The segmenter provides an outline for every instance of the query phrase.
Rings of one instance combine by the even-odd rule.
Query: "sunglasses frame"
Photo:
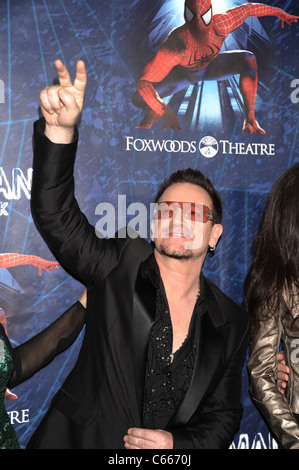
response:
[[[174,204],[179,206],[179,207],[168,210],[168,219],[172,218],[174,214],[170,214],[174,212],[174,209],[178,210],[180,208],[184,217],[185,216],[184,211],[184,205],[189,204],[190,208],[189,212],[192,212],[192,207],[194,212],[195,212],[196,206],[200,205],[203,209],[202,214],[202,218],[201,222],[206,223],[209,221],[216,223],[216,221],[214,218],[212,210],[207,206],[201,203],[190,202],[186,201],[182,202],[176,201],[159,201],[155,207],[154,216],[159,220],[165,219],[161,215],[161,210],[158,209],[161,204],[165,204],[169,207]],[[198,221],[196,215],[189,217],[192,222]]]

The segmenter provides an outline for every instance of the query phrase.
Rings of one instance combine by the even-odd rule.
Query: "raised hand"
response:
[[[76,75],[73,85],[68,71],[64,64],[59,60],[55,60],[55,65],[59,80],[59,85],[44,88],[40,94],[40,99],[41,109],[46,122],[45,134],[54,142],[68,143],[72,139],[73,131],[83,109],[84,97],[87,80],[85,65],[83,61],[78,61],[76,65]]]

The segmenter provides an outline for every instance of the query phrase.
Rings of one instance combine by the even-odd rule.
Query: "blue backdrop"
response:
[[[243,105],[236,76],[220,82],[200,82],[196,87],[192,85],[171,99],[182,126],[183,131],[165,131],[157,124],[149,130],[135,129],[144,114],[132,105],[131,98],[135,90],[135,81],[143,67],[172,29],[183,22],[183,0],[19,0],[2,0],[0,7],[0,254],[13,253],[38,256],[54,262],[53,256],[37,232],[30,214],[30,192],[32,172],[32,127],[39,114],[39,91],[56,80],[54,59],[61,58],[74,76],[76,60],[83,59],[87,66],[88,82],[85,107],[80,125],[80,140],[76,165],[76,197],[92,225],[97,223],[96,206],[103,201],[110,202],[117,208],[118,195],[125,195],[127,205],[137,201],[146,204],[152,201],[159,183],[177,169],[191,167],[200,169],[212,180],[222,196],[224,209],[224,232],[215,256],[207,259],[203,272],[240,305],[243,300],[243,283],[251,258],[251,248],[268,193],[274,182],[286,169],[299,160],[297,144],[299,94],[298,45],[299,25],[282,27],[277,17],[250,18],[224,43],[224,50],[247,49],[257,54],[259,82],[256,112],[259,123],[267,131],[266,135],[242,135]],[[29,264],[0,268],[0,306],[5,312],[10,340],[14,346],[29,338],[56,318],[78,298],[84,288],[61,268],[40,274],[37,268]],[[23,448],[47,409],[54,393],[60,386],[76,359],[81,342],[80,337],[74,346],[37,375],[13,391],[19,398],[5,402]],[[247,372],[244,367],[242,396],[244,414],[240,430],[232,444],[231,448],[272,448],[276,446],[262,418],[253,405],[248,394]],[[264,0],[266,4],[279,7],[293,14],[299,14],[295,0]],[[213,0],[214,11],[222,11],[247,1]]]

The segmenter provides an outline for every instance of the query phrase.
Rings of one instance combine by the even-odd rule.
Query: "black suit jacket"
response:
[[[44,137],[41,122],[35,126],[35,150],[32,195],[33,214],[38,227],[58,260],[74,276],[88,287],[87,321],[84,340],[76,365],[53,400],[51,407],[29,443],[28,448],[123,448],[123,438],[129,427],[141,427],[141,413],[144,375],[149,335],[155,314],[155,288],[142,272],[142,265],[152,253],[152,247],[145,240],[121,233],[115,238],[107,240],[98,238],[79,208],[74,196],[73,168],[77,143],[66,145],[53,144]],[[240,402],[242,369],[248,343],[249,321],[245,313],[208,280],[203,279],[206,310],[201,317],[199,348],[191,384],[183,400],[166,428],[174,435],[174,448],[228,448],[239,426],[242,414],[242,407]]]

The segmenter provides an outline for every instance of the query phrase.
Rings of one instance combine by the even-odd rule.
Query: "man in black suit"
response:
[[[59,262],[88,288],[86,332],[77,363],[52,402],[50,408],[29,443],[28,448],[100,448],[157,449],[228,448],[240,424],[243,409],[240,402],[242,369],[248,344],[249,328],[248,316],[201,273],[207,250],[214,249],[222,233],[221,218],[221,201],[211,182],[198,171],[189,169],[175,173],[160,187],[153,225],[154,248],[145,240],[129,233],[108,239],[99,238],[80,210],[74,195],[73,171],[77,142],[76,124],[82,111],[86,81],[85,64],[78,61],[74,85],[62,61],[55,62],[61,85],[43,89],[40,98],[44,119],[35,124],[35,148],[32,196],[32,206],[36,224]]]

